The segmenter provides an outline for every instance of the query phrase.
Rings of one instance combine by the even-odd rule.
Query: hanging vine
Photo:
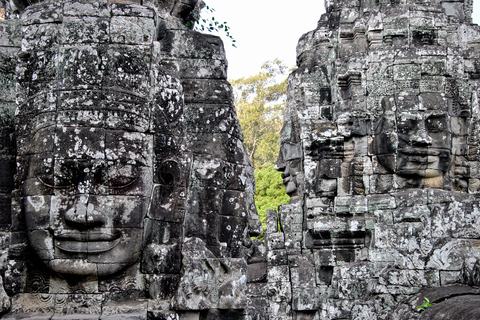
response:
[[[192,19],[185,24],[189,28],[201,32],[219,33],[224,33],[227,38],[231,41],[233,47],[236,47],[236,41],[230,32],[230,27],[225,20],[225,22],[221,22],[213,16],[215,9],[211,7],[207,6],[205,8],[195,14]]]

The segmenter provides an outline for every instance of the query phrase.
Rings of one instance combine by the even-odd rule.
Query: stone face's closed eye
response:
[[[115,177],[109,180],[109,187],[115,189],[122,189],[127,187],[133,184],[137,181],[137,177],[117,176],[119,177]]]

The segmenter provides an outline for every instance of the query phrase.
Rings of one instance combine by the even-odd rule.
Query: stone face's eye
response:
[[[56,176],[45,174],[37,174],[36,176],[39,181],[45,186],[50,188],[59,189],[67,189],[73,186],[73,181],[69,178],[68,177],[55,175]]]
[[[403,119],[397,123],[397,127],[399,132],[402,133],[408,133],[416,128],[417,124],[418,123],[414,120],[408,119]]]
[[[55,188],[54,184],[54,180],[53,175],[49,174],[36,174],[37,179],[45,186],[51,188]]]
[[[122,189],[127,187],[133,184],[137,179],[137,177],[119,176],[115,177],[114,177],[109,180],[109,187],[113,189]]]
[[[447,120],[445,116],[435,116],[433,117],[429,117],[426,121],[426,129],[431,132],[441,132],[446,130],[447,128]]]
[[[138,179],[137,168],[133,165],[117,163],[113,165],[109,166],[108,173],[108,187],[111,189],[115,189],[117,190],[126,188],[134,184]]]

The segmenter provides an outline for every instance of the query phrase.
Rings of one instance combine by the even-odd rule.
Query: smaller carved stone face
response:
[[[439,94],[432,94],[422,97],[405,97],[385,99],[382,103],[384,108],[384,113],[378,124],[373,145],[374,151],[377,155],[380,163],[388,170],[404,177],[416,179],[421,178],[441,178],[448,170],[452,162],[452,143],[451,122],[445,97]]]
[[[57,127],[55,131],[50,128],[38,130],[31,144],[43,144],[42,150],[36,150],[28,158],[27,179],[24,185],[24,207],[30,244],[37,255],[53,270],[61,274],[88,275],[102,276],[112,274],[136,262],[141,252],[143,221],[149,205],[153,186],[153,140],[151,136],[140,133],[85,127]]]
[[[406,112],[397,113],[398,142],[397,165],[397,174],[407,176],[417,176],[432,177],[441,176],[448,168],[451,162],[451,135],[449,131],[449,126],[448,115],[441,111],[427,110],[426,111]]]
[[[298,187],[297,174],[302,171],[301,161],[301,157],[302,153],[300,144],[292,144],[286,142],[282,144],[277,161],[275,165],[276,170],[281,171],[282,173],[283,182],[286,187],[286,192],[289,196],[293,196],[298,195]]]

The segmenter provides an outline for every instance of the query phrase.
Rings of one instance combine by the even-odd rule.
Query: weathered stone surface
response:
[[[480,30],[471,23],[471,1],[329,1],[316,29],[302,36],[297,47],[297,68],[291,75],[278,163],[291,203],[268,212],[265,242],[249,238],[262,232],[253,201],[254,173],[242,143],[242,136],[233,104],[233,92],[226,79],[226,60],[222,42],[215,36],[198,34],[183,26],[203,5],[202,1],[13,1],[7,5],[7,20],[1,21],[0,52],[0,158],[4,164],[0,170],[0,271],[4,281],[0,288],[0,307],[6,318],[91,319],[408,319],[463,316],[476,319],[480,268],[479,145],[478,87]],[[425,296],[438,304],[421,314],[415,308]]]
[[[417,319],[421,314],[415,309],[422,301],[408,302],[420,292],[430,299],[426,288],[448,291],[451,286],[461,284],[478,285],[478,191],[478,91],[476,62],[479,57],[477,42],[480,38],[478,26],[471,24],[471,1],[450,2],[446,1],[335,1],[326,1],[326,14],[322,15],[316,29],[302,36],[297,47],[297,68],[288,79],[288,98],[280,140],[281,149],[276,166],[282,173],[290,203],[279,208],[280,231],[276,227],[276,214],[269,213],[266,236],[268,272],[267,284],[276,288],[269,295],[269,317],[285,319]],[[448,303],[435,311],[435,307],[423,314],[427,318],[443,317],[464,310]],[[473,296],[466,294],[455,303],[464,300],[471,310],[467,317],[478,318]],[[278,287],[288,283],[292,294],[286,299],[279,298]]]
[[[6,5],[6,20],[0,21],[0,101],[0,233],[0,311],[8,319],[26,318],[65,319],[245,319],[248,251],[266,268],[265,247],[251,242],[250,237],[262,232],[254,201],[253,168],[243,146],[241,130],[235,112],[231,87],[226,80],[227,65],[222,41],[217,37],[194,32],[184,25],[205,5],[202,1],[116,1],[31,1],[15,0]]]

